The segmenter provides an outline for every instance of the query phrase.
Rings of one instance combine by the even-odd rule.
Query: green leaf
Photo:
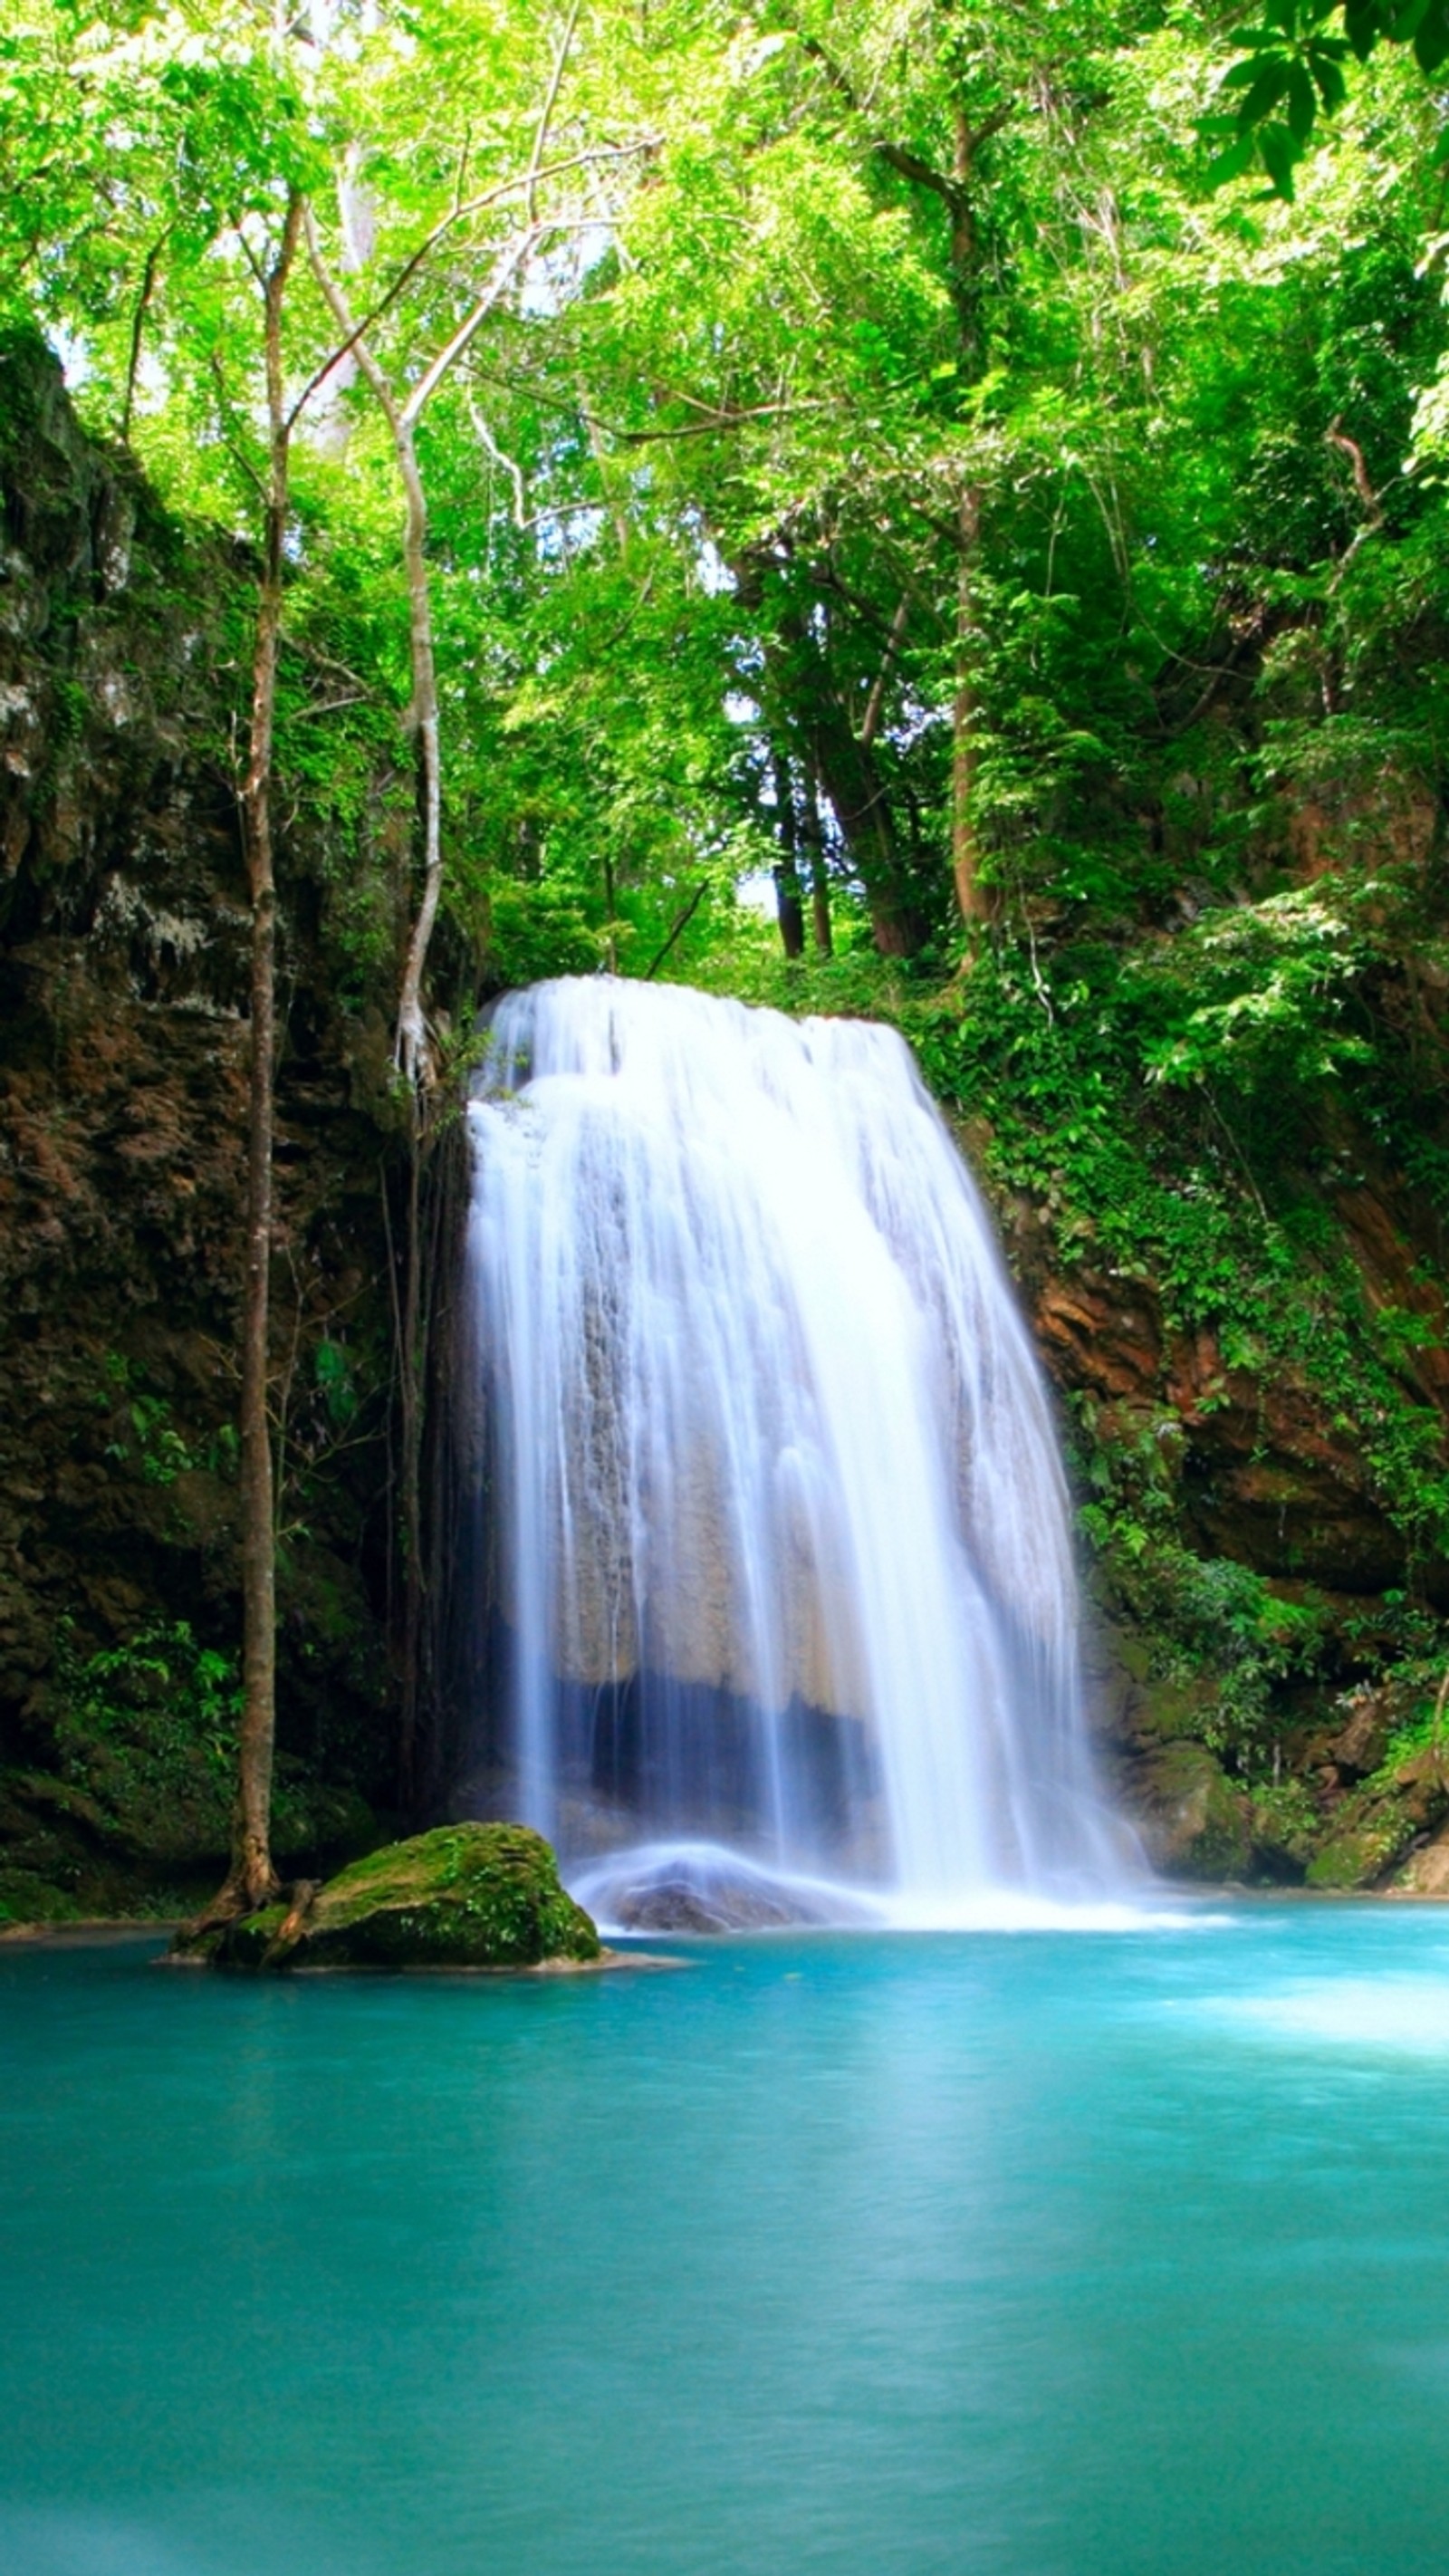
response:
[[[1287,100],[1287,120],[1290,131],[1300,147],[1305,146],[1313,130],[1316,112],[1316,100],[1313,82],[1303,64],[1295,63],[1291,71]]]
[[[1250,134],[1239,137],[1210,163],[1206,174],[1207,184],[1212,188],[1217,188],[1243,176],[1253,163],[1255,155],[1255,138]]]
[[[1266,124],[1259,131],[1257,139],[1263,162],[1275,194],[1291,203],[1295,195],[1294,170],[1301,155],[1298,143],[1286,125]]]
[[[1287,57],[1278,56],[1265,65],[1249,89],[1239,109],[1239,122],[1244,129],[1258,125],[1285,96],[1289,88],[1295,66]]]
[[[1325,113],[1333,114],[1342,106],[1347,94],[1347,86],[1337,60],[1316,48],[1310,59],[1310,69],[1320,95]]]
[[[1400,0],[1400,5],[1394,7],[1391,0],[1381,0],[1380,12],[1381,20],[1387,20],[1386,31],[1393,42],[1408,42],[1414,39],[1430,12],[1430,0]]]
[[[1381,0],[1347,0],[1345,11],[1345,28],[1349,44],[1360,61],[1366,60],[1385,31]]]

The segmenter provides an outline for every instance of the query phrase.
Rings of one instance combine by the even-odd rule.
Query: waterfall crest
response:
[[[961,1920],[992,1889],[1083,1895],[1119,1874],[1081,1720],[1075,1587],[1066,1497],[1045,1393],[978,1195],[897,1034],[870,1022],[791,1019],[689,990],[596,978],[548,982],[501,1002],[471,1117],[474,1171],[468,1257],[480,1468],[490,1498],[478,1596],[491,1600],[492,1711],[480,1747],[480,1801],[518,1813],[557,1841],[570,1883],[608,1924],[815,1919]]]

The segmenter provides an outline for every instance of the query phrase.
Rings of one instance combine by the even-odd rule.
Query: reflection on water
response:
[[[1358,2049],[1386,2049],[1438,2054],[1449,2053],[1449,1963],[1441,1953],[1411,1977],[1345,1977],[1288,1982],[1276,1991],[1204,1999],[1198,2009],[1207,2017],[1267,2040],[1298,2039]]]
[[[132,1952],[0,1954],[0,2564],[6,2576],[249,2576],[262,2563],[337,2576],[1119,2576],[1408,2576],[1440,2563],[1448,2259],[1449,2035],[1440,1916],[1410,1908],[1183,1905],[1088,1932],[780,1933],[689,1946],[684,1974],[527,1984],[361,1978],[262,1987],[157,1976]]]
[[[230,2576],[230,2571],[246,2565],[306,2567],[309,2576],[344,2576],[343,2561],[317,2550],[316,2536],[297,2524],[258,2514],[254,2503],[240,2510],[233,2499],[203,2494],[182,2499],[172,2497],[151,2517],[116,2516],[64,2508],[12,2509],[0,2497],[0,2566],[13,2576],[149,2576]]]

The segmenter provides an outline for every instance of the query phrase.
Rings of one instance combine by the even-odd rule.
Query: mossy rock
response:
[[[1249,1864],[1252,1844],[1251,1812],[1246,1797],[1232,1786],[1213,1754],[1199,1743],[1169,1742],[1153,1755],[1145,1768],[1143,1827],[1149,1853],[1156,1866],[1175,1876],[1213,1882],[1244,1877]]]
[[[598,1934],[591,1920],[561,1886],[552,1849],[539,1835],[520,1825],[468,1823],[442,1827],[381,1849],[351,1864],[298,1906],[276,1905],[225,1930],[206,1953],[220,1966],[269,1969],[366,1967],[523,1969],[554,1961],[589,1962],[601,1956]]]
[[[1303,1878],[1322,1833],[1322,1821],[1302,1780],[1288,1777],[1276,1786],[1260,1784],[1251,1791],[1249,1801],[1255,1877],[1290,1883]]]
[[[58,1888],[30,1871],[0,1867],[0,1933],[13,1926],[37,1923],[62,1923],[80,1918],[85,1910],[72,1891]]]
[[[1338,1809],[1331,1832],[1312,1860],[1306,1873],[1308,1885],[1321,1891],[1346,1891],[1374,1886],[1407,1852],[1418,1830],[1416,1815],[1402,1799],[1392,1794],[1346,1799]]]

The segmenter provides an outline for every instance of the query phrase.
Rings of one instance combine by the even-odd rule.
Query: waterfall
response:
[[[521,1815],[557,1842],[568,1881],[607,1925],[965,1918],[996,1890],[1069,1897],[1104,1888],[1121,1866],[1093,1781],[1082,1718],[1068,1505],[1046,1395],[977,1191],[896,1032],[868,1022],[789,1018],[685,989],[596,978],[548,982],[499,1003],[471,1115],[474,1172],[468,1257],[479,1537],[480,1728],[471,1793],[477,1806]]]

